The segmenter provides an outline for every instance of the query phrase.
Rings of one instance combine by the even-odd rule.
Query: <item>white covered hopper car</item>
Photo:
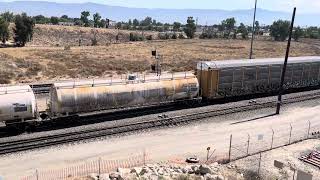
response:
[[[18,122],[22,122],[27,120],[31,120],[37,117],[37,113],[36,98],[30,86],[24,86],[26,85],[22,86],[14,86],[0,87],[0,122],[3,122],[7,124],[12,123]]]

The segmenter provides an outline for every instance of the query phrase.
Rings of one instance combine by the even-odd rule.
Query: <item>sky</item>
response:
[[[128,7],[151,8],[181,9],[222,9],[226,10],[241,9],[249,9],[254,7],[254,0],[32,0],[35,1],[47,1],[63,3],[81,3],[90,2],[102,4],[122,6]],[[282,11],[290,11],[291,13],[293,7],[296,6],[298,11],[304,13],[319,13],[320,5],[320,0],[258,0],[258,7],[264,9]],[[0,1],[18,1],[16,0],[0,0]]]

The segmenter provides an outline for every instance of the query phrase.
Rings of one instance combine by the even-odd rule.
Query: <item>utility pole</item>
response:
[[[285,78],[286,71],[290,49],[291,44],[292,34],[295,18],[296,11],[296,7],[294,7],[292,18],[291,24],[289,32],[289,35],[287,47],[285,58],[284,64],[283,66],[281,80],[279,89],[279,93],[278,97],[276,113],[278,115],[280,114],[280,110],[282,102],[282,96],[284,89],[283,87]]]
[[[252,59],[253,51],[253,44],[255,31],[255,27],[256,15],[257,4],[257,0],[255,0],[254,16],[253,21],[252,36],[251,41],[251,45],[249,59]]]

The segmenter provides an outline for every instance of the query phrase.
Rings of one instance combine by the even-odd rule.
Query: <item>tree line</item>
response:
[[[261,36],[265,32],[269,33],[272,38],[277,41],[283,41],[287,39],[289,32],[290,21],[281,20],[275,21],[272,25],[260,26],[259,20],[255,22],[255,32],[251,26],[247,26],[243,23],[240,23],[240,25],[236,26],[237,23],[234,17],[225,19],[221,23],[210,26],[197,26],[193,17],[188,17],[185,25],[179,22],[169,23],[163,23],[149,17],[142,20],[134,19],[133,20],[129,19],[128,22],[118,22],[115,26],[115,28],[126,30],[155,31],[166,33],[166,34],[159,34],[159,39],[180,39],[184,38],[183,32],[188,38],[194,38],[196,35],[197,27],[202,28],[202,31],[199,37],[203,39],[220,38],[238,38],[239,36],[243,39],[249,39],[249,33],[254,33]],[[27,42],[32,40],[33,34],[33,29],[36,23],[41,24],[59,24],[59,22],[70,22],[78,26],[102,28],[108,28],[110,20],[106,18],[102,18],[99,13],[95,13],[92,15],[92,19],[88,19],[91,15],[89,11],[82,11],[79,18],[71,18],[66,15],[59,17],[46,17],[42,15],[32,16],[34,17],[29,16],[25,13],[19,14],[14,14],[10,12],[7,12],[0,14],[0,39],[4,44],[10,38],[9,27],[10,23],[14,24],[13,33],[14,31],[13,37],[14,41],[17,46],[24,46]],[[294,27],[293,37],[296,41],[302,37],[309,38],[320,39],[320,28],[315,26],[304,28],[298,27]],[[140,40],[144,40],[144,38],[132,34],[130,36],[130,40],[135,41]],[[168,34],[166,32],[173,32],[173,34]],[[153,39],[148,37],[146,39]],[[180,32],[177,35],[176,32]]]
[[[283,41],[287,39],[289,35],[290,21],[281,20],[274,21],[272,25],[260,26],[259,20],[255,22],[255,28],[254,32],[252,26],[247,26],[242,23],[238,26],[236,26],[236,22],[235,18],[228,18],[224,20],[219,24],[211,26],[203,29],[202,33],[199,37],[204,39],[219,38],[232,38],[236,39],[238,35],[243,39],[248,39],[249,33],[254,33],[255,35],[262,35],[267,32],[271,38],[272,37],[275,41]],[[302,28],[299,26],[293,28],[293,38],[297,41],[302,37],[307,38],[320,39],[320,28],[316,27],[312,27]]]
[[[146,17],[146,18],[142,20],[134,19],[130,19],[126,22],[123,21],[116,24],[116,28],[124,30],[131,30],[150,31],[154,31],[163,32],[170,31],[177,32],[181,32],[184,25],[183,25],[179,22],[175,22],[171,24],[169,23],[163,23],[151,18],[152,17]]]
[[[13,34],[14,32],[13,38],[16,46],[25,46],[26,43],[32,40],[33,34],[33,29],[35,25],[33,18],[29,16],[25,13],[14,15],[12,14],[14,13],[5,12],[7,13],[0,14],[0,39],[4,45],[5,42],[9,40],[10,36],[9,29],[10,22],[14,22]]]

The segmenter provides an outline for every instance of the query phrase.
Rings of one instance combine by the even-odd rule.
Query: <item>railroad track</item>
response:
[[[185,124],[199,120],[217,116],[252,110],[264,108],[273,107],[276,105],[276,101],[268,101],[270,102],[257,103],[235,107],[224,108],[224,109],[206,111],[178,116],[165,118],[161,118],[153,120],[149,120],[135,123],[131,123],[124,125],[105,128],[97,129],[85,130],[76,132],[72,132],[29,139],[4,142],[0,143],[0,155],[8,154],[13,153],[41,148],[51,146],[63,144],[76,142],[90,139],[103,137],[113,135],[142,130],[161,127],[174,126]],[[312,95],[303,95],[291,98],[284,99],[284,104],[296,103],[299,102],[313,99],[320,98],[320,92]]]

